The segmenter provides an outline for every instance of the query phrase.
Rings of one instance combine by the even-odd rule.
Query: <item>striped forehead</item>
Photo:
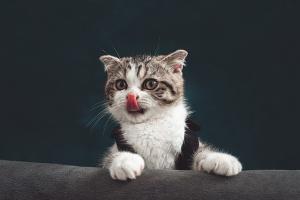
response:
[[[126,72],[126,79],[129,86],[129,87],[134,86],[138,86],[140,85],[140,81],[137,74],[138,70],[137,63],[130,62],[127,67]]]

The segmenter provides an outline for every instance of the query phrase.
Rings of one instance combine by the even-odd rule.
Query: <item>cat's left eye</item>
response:
[[[158,85],[158,81],[157,81],[154,79],[146,79],[143,84],[143,88],[148,89],[146,90],[151,90],[155,89]]]

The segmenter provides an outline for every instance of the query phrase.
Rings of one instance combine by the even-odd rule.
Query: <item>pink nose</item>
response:
[[[127,97],[127,110],[130,111],[136,111],[140,110],[139,103],[138,105],[137,99],[140,97],[132,93],[128,93],[126,99]]]

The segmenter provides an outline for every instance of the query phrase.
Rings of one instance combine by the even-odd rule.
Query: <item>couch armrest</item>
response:
[[[42,200],[46,199],[65,200],[69,199],[84,200],[102,199],[103,200],[119,200],[123,199],[134,200],[150,200],[182,199],[186,200],[193,199],[210,200],[221,199],[225,200],[272,199],[293,200],[300,199],[300,170],[288,171],[289,170],[244,171],[236,177],[223,177],[199,172],[191,171],[159,170],[145,170],[143,174],[135,180],[126,182],[116,181],[111,179],[107,170],[94,167],[83,167],[53,164],[10,161],[0,161],[0,199],[11,200],[15,199],[22,200]]]

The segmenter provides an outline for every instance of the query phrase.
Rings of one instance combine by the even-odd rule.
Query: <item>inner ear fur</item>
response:
[[[169,54],[164,57],[161,61],[166,63],[169,68],[170,66],[174,73],[177,73],[182,72],[183,67],[185,64],[185,60],[188,54],[189,53],[185,50],[176,50],[176,51]]]

